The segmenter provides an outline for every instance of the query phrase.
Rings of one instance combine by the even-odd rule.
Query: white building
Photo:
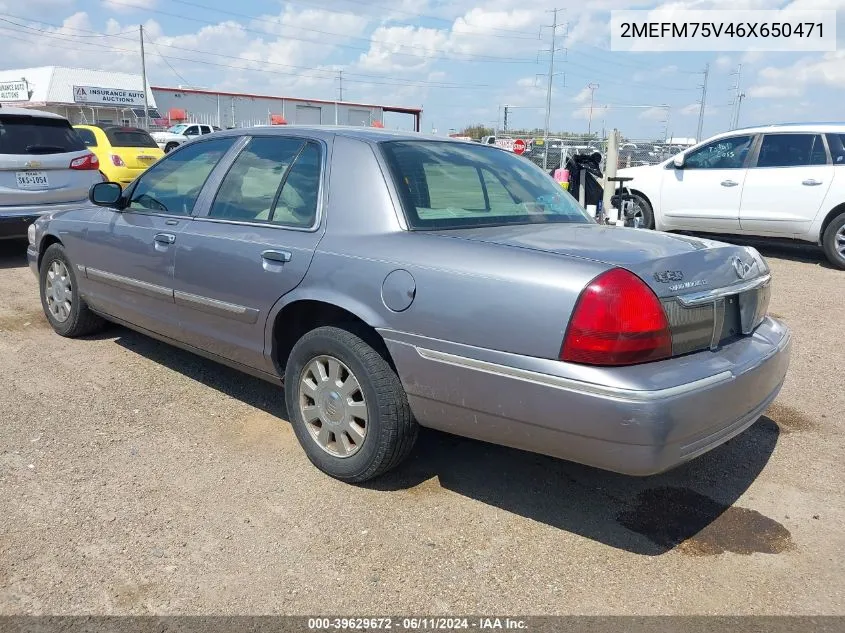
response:
[[[144,92],[141,76],[134,74],[53,66],[10,70],[0,70],[0,103],[49,111],[65,116],[74,124],[94,122],[137,125],[144,122]],[[159,118],[154,95],[147,85],[146,96],[151,118]]]
[[[414,130],[420,130],[421,108],[390,106],[245,93],[225,92],[185,87],[152,87],[146,85],[146,97],[150,120],[148,127],[160,128],[182,121],[212,124],[222,128],[250,126],[264,124],[305,124],[383,126],[386,111],[411,116]],[[0,103],[50,111],[65,116],[73,123],[112,123],[145,127],[144,92],[141,75],[55,66],[0,71]]]

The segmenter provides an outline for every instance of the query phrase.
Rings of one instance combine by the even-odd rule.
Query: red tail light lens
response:
[[[584,364],[610,366],[628,365],[663,359],[671,356],[671,337],[667,318],[657,297],[645,283],[635,275],[623,269],[613,269],[599,276],[583,291],[576,304],[561,350],[560,359],[564,361]]]
[[[87,154],[71,161],[69,168],[76,170],[99,170],[99,161],[94,154]]]
[[[111,160],[111,161],[114,166],[121,167],[125,166],[125,163],[122,158],[118,155],[113,154],[110,156]]]

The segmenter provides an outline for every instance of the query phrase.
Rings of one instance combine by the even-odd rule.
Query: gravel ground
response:
[[[843,466],[845,399],[842,335],[845,273],[831,270],[814,251],[764,248],[775,277],[771,311],[792,326],[795,337],[792,368],[780,397],[758,423],[726,445],[671,473],[644,479],[627,478],[553,459],[426,431],[406,466],[370,486],[356,488],[327,478],[309,464],[285,420],[282,390],[116,326],[88,340],[65,340],[53,334],[42,315],[34,277],[25,265],[22,243],[0,243],[0,515],[0,613],[5,614],[453,614],[845,614],[845,470]]]

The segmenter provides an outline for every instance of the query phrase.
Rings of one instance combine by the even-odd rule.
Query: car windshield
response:
[[[547,223],[592,223],[592,219],[562,187],[530,161],[498,148],[443,141],[389,141],[380,145],[400,194],[408,223],[411,229],[451,229],[512,224]]]
[[[168,132],[176,134],[180,134],[189,126],[186,124],[179,124],[172,126],[166,131]]]
[[[16,154],[20,155],[29,154],[51,154],[72,152],[84,150],[86,146],[78,134],[65,119],[22,115],[4,115],[0,114],[0,154]]]
[[[142,147],[153,148],[157,148],[158,146],[149,133],[142,129],[134,128],[106,128],[104,131],[110,143],[113,147],[128,148],[137,148]]]

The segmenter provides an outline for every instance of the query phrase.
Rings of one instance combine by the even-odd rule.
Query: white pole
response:
[[[554,73],[554,60],[556,39],[557,19],[558,8],[552,10],[554,18],[553,19],[549,66],[547,86],[546,105],[545,115],[544,136],[543,170],[547,172],[548,154],[548,141],[550,122],[552,95],[552,89]]]
[[[614,128],[608,138],[607,143],[606,163],[604,174],[602,206],[603,214],[611,224],[615,224],[618,218],[618,210],[611,208],[611,199],[614,193],[614,187],[616,183],[609,181],[610,178],[616,177],[618,164],[619,131]]]
[[[139,25],[141,62],[142,72],[142,79],[144,99],[144,113],[145,117],[144,128],[149,130],[149,108],[147,88],[147,82],[144,47],[144,36],[143,25]]]
[[[706,98],[708,77],[709,75],[709,63],[705,65],[704,75],[704,79],[702,87],[702,94],[701,99],[696,141],[699,142],[702,140],[702,136],[704,117]]]

